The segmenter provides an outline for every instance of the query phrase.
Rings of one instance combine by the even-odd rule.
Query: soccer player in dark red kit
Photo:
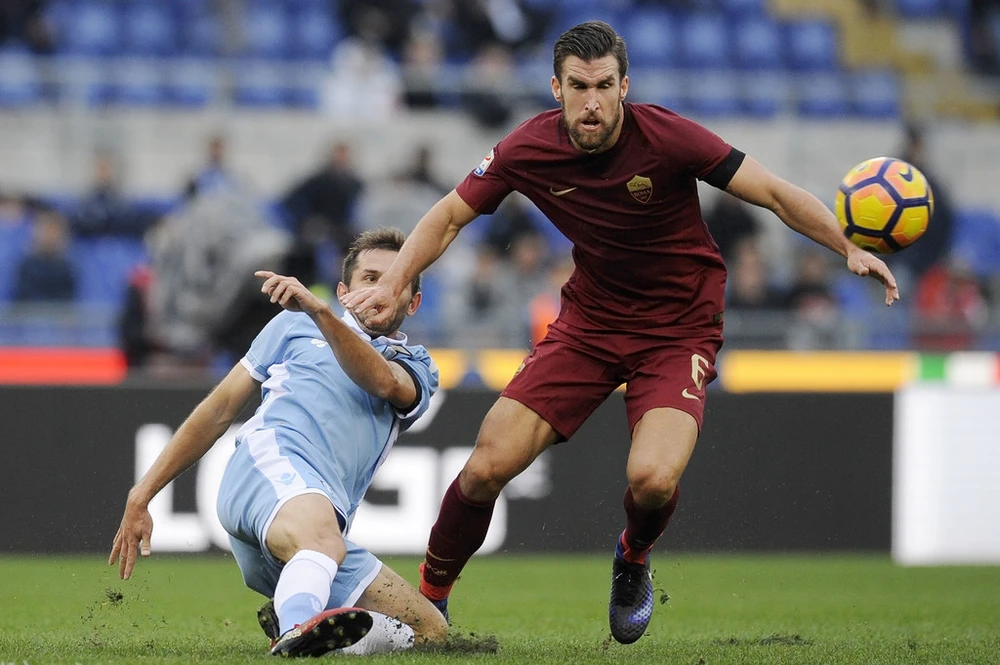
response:
[[[463,567],[485,539],[495,500],[505,485],[550,445],[569,439],[601,403],[624,382],[631,446],[626,466],[625,527],[615,547],[609,613],[612,636],[621,643],[632,643],[644,634],[654,608],[649,551],[664,530],[679,501],[678,482],[688,462],[701,427],[707,385],[716,377],[715,357],[722,344],[725,268],[717,247],[701,217],[696,180],[701,180],[775,213],[787,226],[844,257],[851,272],[874,277],[884,283],[887,306],[899,298],[895,279],[882,260],[848,242],[831,212],[814,196],[776,176],[702,126],[659,106],[625,102],[628,86],[626,44],[607,23],[592,21],[570,28],[554,44],[552,92],[562,109],[544,112],[523,123],[495,146],[479,167],[424,215],[377,286],[349,293],[342,304],[359,313],[374,307],[373,320],[390,320],[399,295],[410,281],[441,255],[463,227],[482,214],[490,214],[512,190],[525,194],[572,243],[576,269],[563,288],[560,314],[486,416],[468,462],[446,492],[421,568],[420,591],[446,613],[449,593]]]

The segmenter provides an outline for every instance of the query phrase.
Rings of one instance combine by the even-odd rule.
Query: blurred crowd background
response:
[[[592,17],[607,20],[628,40],[633,101],[657,102],[698,120],[831,205],[839,178],[857,162],[885,153],[908,160],[929,176],[937,209],[926,238],[888,261],[900,278],[905,300],[887,311],[875,283],[850,276],[837,257],[796,237],[772,216],[706,187],[702,210],[729,266],[726,348],[1000,350],[1000,159],[1000,0],[133,0],[0,0],[0,346],[120,347],[133,370],[214,372],[236,361],[275,309],[260,297],[251,272],[261,267],[290,272],[328,295],[336,285],[343,248],[357,231],[388,223],[409,230],[429,207],[472,169],[499,138],[531,114],[554,106],[549,89],[552,41],[569,26]],[[573,268],[568,244],[529,202],[515,194],[495,214],[473,223],[425,278],[425,305],[406,329],[429,347],[528,348],[558,311],[558,290]]]

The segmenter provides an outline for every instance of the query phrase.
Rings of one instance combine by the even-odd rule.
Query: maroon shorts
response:
[[[707,385],[716,378],[715,359],[722,344],[721,327],[705,329],[703,334],[682,339],[668,339],[645,335],[630,331],[584,331],[558,320],[551,325],[545,338],[538,343],[501,394],[519,402],[538,413],[563,439],[569,439],[600,404],[622,384],[626,385],[625,399],[630,434],[644,414],[653,408],[672,407],[694,416],[700,430],[702,424]]]

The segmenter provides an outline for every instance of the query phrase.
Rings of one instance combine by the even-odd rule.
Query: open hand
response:
[[[900,298],[898,286],[894,276],[885,263],[867,251],[857,248],[850,251],[847,257],[848,268],[854,273],[861,276],[870,276],[881,282],[885,288],[885,305],[890,306]]]
[[[119,574],[122,579],[129,579],[137,559],[137,552],[146,558],[151,554],[150,541],[153,524],[151,516],[146,506],[137,504],[130,500],[127,503],[120,527],[114,538],[113,545],[107,565],[114,565],[117,560],[119,567]]]
[[[316,314],[329,308],[327,303],[314,294],[297,279],[293,277],[280,275],[266,270],[261,270],[254,273],[256,277],[264,279],[261,289],[262,293],[270,297],[270,302],[279,304],[287,310],[295,312],[304,312],[308,314]]]
[[[392,291],[388,287],[380,285],[351,290],[339,299],[344,307],[353,312],[370,328],[379,329],[385,326],[394,319],[398,305],[397,299],[393,297]]]

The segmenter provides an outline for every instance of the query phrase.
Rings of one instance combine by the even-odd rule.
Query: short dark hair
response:
[[[346,284],[350,284],[351,277],[357,266],[359,256],[363,253],[371,250],[382,249],[396,252],[400,251],[406,239],[405,235],[401,230],[391,227],[378,227],[378,228],[361,233],[350,246],[348,251],[343,261],[342,272],[342,281]],[[419,274],[411,281],[412,295],[420,291],[421,278]]]
[[[563,63],[568,56],[575,56],[587,62],[612,55],[618,60],[620,79],[625,79],[628,67],[627,47],[624,39],[608,24],[602,21],[593,20],[576,25],[565,32],[557,39],[553,51],[553,70],[557,79],[561,81]]]

